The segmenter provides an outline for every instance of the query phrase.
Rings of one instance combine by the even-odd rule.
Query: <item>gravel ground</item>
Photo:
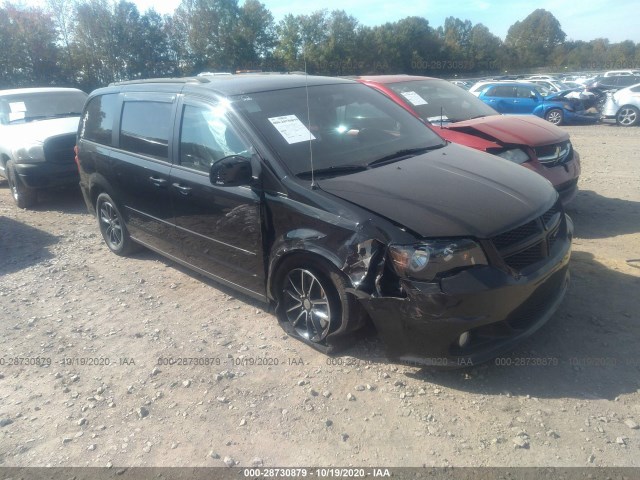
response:
[[[128,259],[111,254],[101,240],[95,219],[88,215],[79,192],[52,193],[33,211],[15,208],[5,182],[0,189],[0,466],[330,466],[640,466],[640,294],[640,129],[602,125],[566,128],[582,156],[581,191],[568,210],[575,223],[576,235],[572,260],[572,285],[558,312],[544,328],[510,354],[482,366],[454,372],[437,372],[389,363],[377,338],[362,339],[342,357],[327,357],[286,336],[264,307],[145,250]],[[182,365],[164,365],[168,358],[186,358]]]

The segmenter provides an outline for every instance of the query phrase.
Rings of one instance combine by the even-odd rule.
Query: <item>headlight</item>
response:
[[[523,150],[519,148],[514,149],[506,150],[496,154],[498,156],[511,161],[518,164],[521,164],[529,160],[528,154]]]
[[[423,281],[431,281],[445,273],[477,265],[487,265],[487,259],[482,249],[475,241],[468,239],[461,239],[457,240],[439,240],[427,241],[412,245],[390,245],[389,250],[391,262],[394,269],[399,276],[405,278],[410,278]]]
[[[13,155],[17,162],[18,163],[37,163],[44,162],[45,160],[44,152],[42,144],[33,144],[27,146],[18,148],[13,151]]]

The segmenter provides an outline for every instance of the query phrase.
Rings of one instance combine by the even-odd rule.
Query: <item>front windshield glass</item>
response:
[[[31,92],[16,94],[3,95],[0,99],[0,123],[7,124],[22,123],[42,119],[69,116],[78,116],[81,114],[87,95],[80,91],[55,91],[51,92]]]
[[[439,123],[442,116],[442,122],[456,122],[484,116],[499,115],[496,111],[473,95],[444,80],[422,80],[388,84],[391,89],[405,100],[420,116],[423,120],[435,123]]]
[[[303,175],[311,171],[311,154],[315,171],[323,171],[338,175],[368,167],[373,162],[389,156],[393,157],[419,149],[437,148],[446,144],[441,138],[404,109],[379,93],[362,84],[351,83],[314,86],[308,87],[308,111],[307,106],[307,89],[303,87],[241,95],[234,98],[234,106],[260,133],[294,175]]]

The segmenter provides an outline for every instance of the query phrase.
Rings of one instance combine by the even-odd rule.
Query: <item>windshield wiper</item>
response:
[[[338,165],[329,167],[316,169],[312,171],[304,171],[295,175],[301,178],[311,178],[313,172],[314,176],[338,175],[345,174],[354,173],[368,169],[367,165]]]
[[[401,160],[411,157],[416,156],[425,152],[438,149],[444,147],[446,143],[429,146],[409,149],[402,149],[373,161],[368,164],[369,167],[383,164]]]
[[[76,116],[80,116],[81,114],[81,112],[69,111],[71,112],[58,113],[50,115],[53,117],[59,117]]]
[[[67,117],[74,116],[79,116],[82,114],[79,112],[66,112],[62,113],[57,113],[37,115],[26,116],[22,119],[26,122],[36,120]]]

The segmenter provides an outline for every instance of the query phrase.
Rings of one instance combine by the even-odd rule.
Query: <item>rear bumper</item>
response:
[[[77,186],[79,182],[79,175],[77,167],[75,163],[69,164],[56,164],[44,162],[45,163],[25,164],[15,164],[17,174],[23,184],[30,188],[36,189],[69,186]]]
[[[449,368],[460,368],[484,362],[504,352],[531,335],[549,320],[563,299],[569,283],[569,262],[572,242],[568,239],[554,248],[551,256],[546,258],[544,264],[528,274],[515,275],[491,266],[478,266],[442,280],[438,283],[403,282],[407,294],[405,298],[376,297],[359,298],[362,304],[369,314],[392,359],[411,364]],[[459,343],[460,336],[467,333],[469,339],[462,347]],[[567,216],[569,229],[571,224]]]

